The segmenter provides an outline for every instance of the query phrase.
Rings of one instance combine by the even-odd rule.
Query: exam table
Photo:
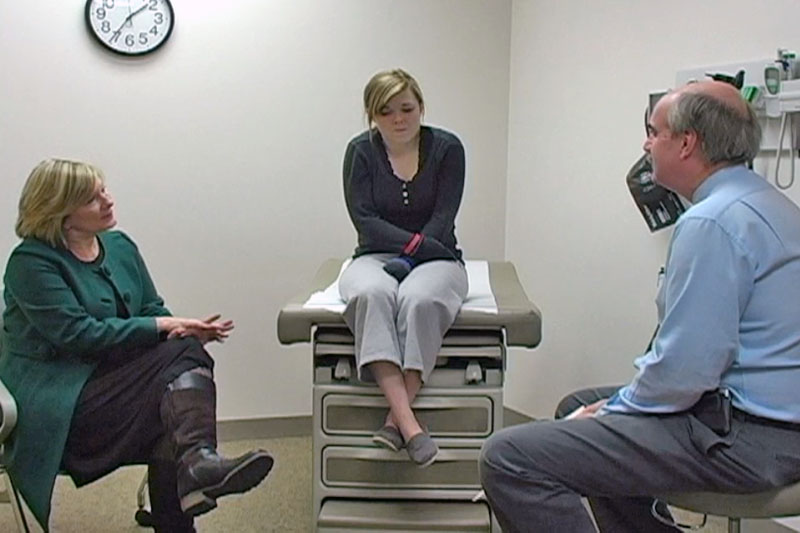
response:
[[[487,437],[503,426],[503,387],[507,346],[534,348],[541,340],[541,313],[526,295],[510,262],[466,261],[471,289],[439,352],[435,369],[413,403],[414,411],[440,447],[436,462],[426,469],[417,468],[403,451],[397,453],[378,447],[371,442],[372,433],[382,425],[388,406],[376,384],[359,382],[355,366],[353,337],[343,320],[344,303],[339,298],[337,280],[347,263],[333,259],[324,262],[306,290],[284,306],[278,316],[278,337],[282,344],[311,342],[313,362],[312,496],[314,529],[320,533],[399,531],[461,531],[500,532],[485,500],[472,501],[480,489],[478,462],[480,448]]]

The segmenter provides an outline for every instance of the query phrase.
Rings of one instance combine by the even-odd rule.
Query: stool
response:
[[[773,518],[800,515],[800,482],[788,486],[753,494],[727,494],[704,492],[671,494],[662,496],[657,499],[676,507],[704,514],[728,517],[728,533],[739,533],[741,529],[741,519],[745,518],[756,519]]]

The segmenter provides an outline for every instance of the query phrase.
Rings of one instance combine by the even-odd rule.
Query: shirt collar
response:
[[[691,202],[695,204],[707,198],[715,190],[728,180],[747,171],[745,165],[734,165],[719,169],[706,178],[697,188],[692,196]]]

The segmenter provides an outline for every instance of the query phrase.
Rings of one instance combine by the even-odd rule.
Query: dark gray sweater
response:
[[[411,181],[406,182],[394,175],[380,135],[373,129],[372,140],[366,131],[351,140],[347,147],[344,160],[344,193],[349,214],[358,234],[358,244],[354,256],[377,252],[400,253],[415,233],[421,233],[426,237],[413,256],[419,263],[435,259],[461,259],[461,252],[457,247],[454,222],[463,195],[465,168],[464,147],[454,134],[434,127],[422,126],[420,134],[420,159],[418,171]]]

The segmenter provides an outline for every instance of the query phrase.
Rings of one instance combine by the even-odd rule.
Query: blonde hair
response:
[[[43,241],[55,247],[67,247],[63,229],[64,220],[79,207],[89,202],[94,196],[98,181],[102,184],[106,181],[101,170],[87,163],[58,159],[47,159],[38,164],[30,174],[23,188],[19,202],[18,217],[15,228],[16,234],[23,239],[32,237]]]
[[[424,110],[424,103],[421,89],[417,81],[408,73],[400,68],[375,73],[364,88],[364,103],[365,115],[368,127],[372,126],[375,117],[380,111],[393,97],[409,88],[418,102],[421,110]]]

